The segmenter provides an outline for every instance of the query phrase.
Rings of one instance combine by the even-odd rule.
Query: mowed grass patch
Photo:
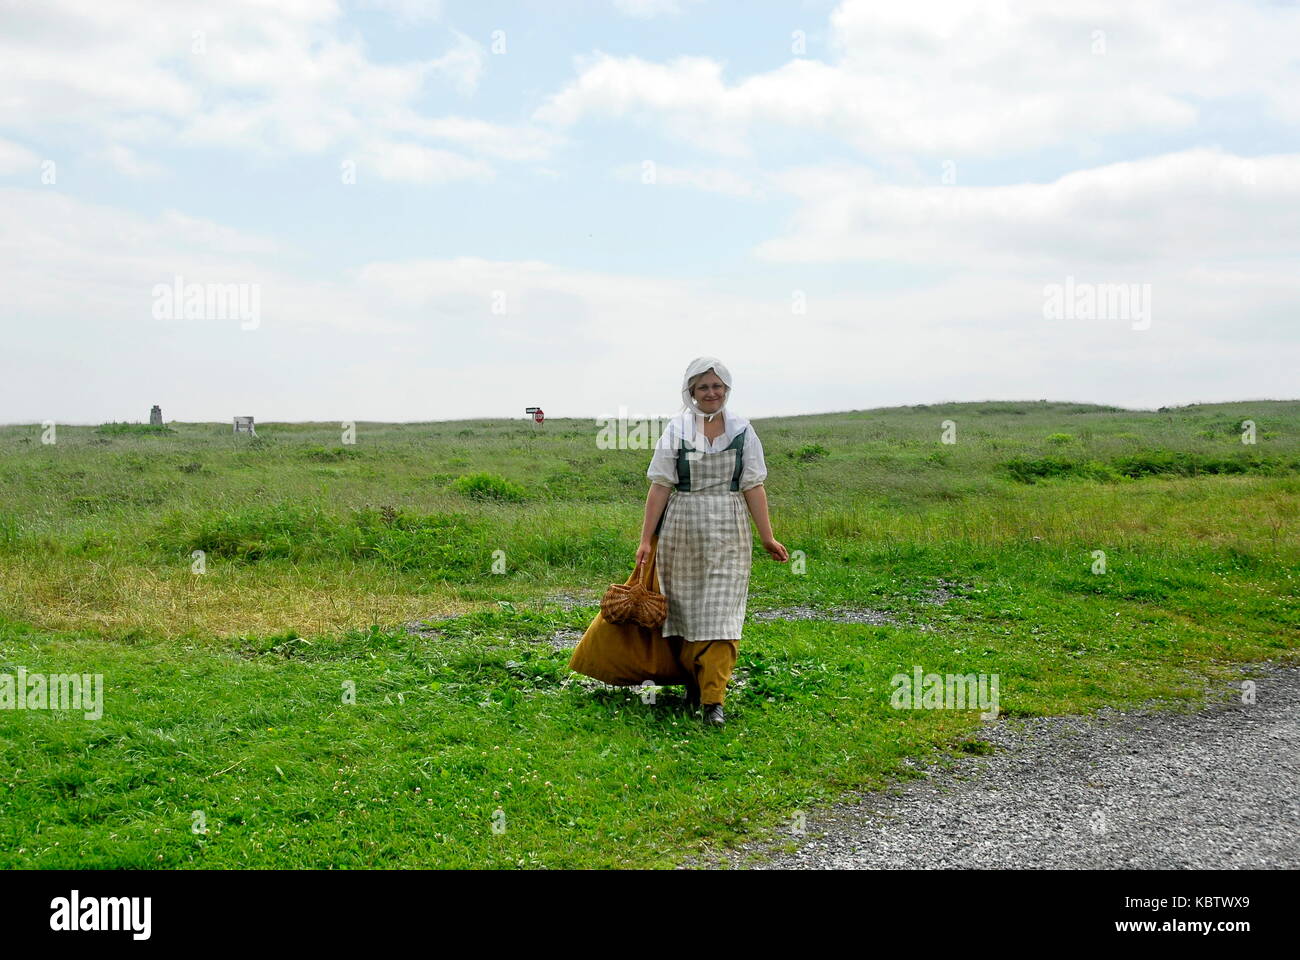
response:
[[[668,690],[646,704],[639,691],[592,688],[566,670],[568,654],[543,642],[556,627],[578,625],[586,617],[500,609],[433,624],[442,635],[431,639],[379,628],[326,637],[244,637],[220,653],[204,645],[45,634],[11,623],[0,632],[0,669],[104,674],[103,719],[50,711],[0,710],[0,865],[7,867],[669,867],[685,855],[779,828],[801,810],[835,799],[845,787],[877,786],[911,775],[905,758],[959,752],[980,720],[974,711],[893,709],[890,677],[914,671],[997,674],[1002,712],[1016,717],[1201,697],[1211,650],[1177,623],[1146,622],[1128,605],[1114,625],[1087,600],[1060,612],[1062,622],[1079,620],[1074,631],[1035,632],[1037,597],[939,636],[909,629],[806,622],[749,626],[728,703],[729,727],[712,731],[680,711]],[[1258,642],[1235,641],[1225,652],[1238,660],[1278,653]]]

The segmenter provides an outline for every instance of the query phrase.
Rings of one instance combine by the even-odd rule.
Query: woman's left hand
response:
[[[789,559],[787,550],[779,541],[772,539],[763,542],[763,546],[775,561],[779,562],[785,562]]]

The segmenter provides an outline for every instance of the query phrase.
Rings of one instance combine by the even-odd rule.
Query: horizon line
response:
[[[1156,407],[1125,407],[1120,405],[1090,401],[1056,400],[1008,400],[994,399],[972,400],[946,400],[923,403],[824,411],[812,413],[778,414],[745,418],[754,421],[851,414],[992,403],[1016,405],[1053,404],[1105,408],[1104,412],[1149,413],[1171,411],[1196,407],[1251,403],[1287,403],[1300,402],[1299,398],[1250,398],[1238,400],[1206,401]],[[395,420],[358,419],[347,421],[336,418],[316,420],[262,420],[262,424],[285,424],[294,425],[340,423],[344,422],[401,425],[435,423],[461,423],[491,421],[510,421],[531,422],[527,413],[512,417],[464,417],[444,419]],[[53,420],[57,426],[101,426],[114,423],[148,425],[143,421],[117,421],[81,422]],[[619,418],[615,414],[591,417],[581,416],[558,416],[545,418],[556,421],[590,421],[594,423]],[[163,424],[231,424],[235,415],[226,420],[164,420]],[[0,421],[0,427],[26,426],[39,427],[46,421]],[[665,415],[628,416],[632,420],[672,419],[676,414]]]

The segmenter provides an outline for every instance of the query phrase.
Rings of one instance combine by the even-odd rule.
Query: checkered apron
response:
[[[660,523],[656,559],[660,588],[667,600],[667,619],[662,628],[664,636],[680,636],[689,641],[740,639],[745,615],[749,580],[752,564],[752,538],[747,507],[739,487],[745,431],[741,432],[726,449],[712,453],[699,451],[682,438],[677,454],[678,485],[671,493]]]

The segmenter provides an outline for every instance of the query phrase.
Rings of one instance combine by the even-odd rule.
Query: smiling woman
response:
[[[752,559],[752,542],[746,506],[770,555],[780,563],[789,559],[786,550],[772,535],[763,483],[767,472],[762,447],[749,421],[725,410],[733,382],[729,369],[714,357],[699,357],[690,363],[683,378],[683,412],[667,424],[646,475],[653,482],[647,500],[642,539],[637,555],[638,568],[655,548],[658,572],[669,610],[662,630],[687,674],[687,704],[704,706],[705,722],[722,725],[726,687],[737,657],[737,645],[743,627]]]

